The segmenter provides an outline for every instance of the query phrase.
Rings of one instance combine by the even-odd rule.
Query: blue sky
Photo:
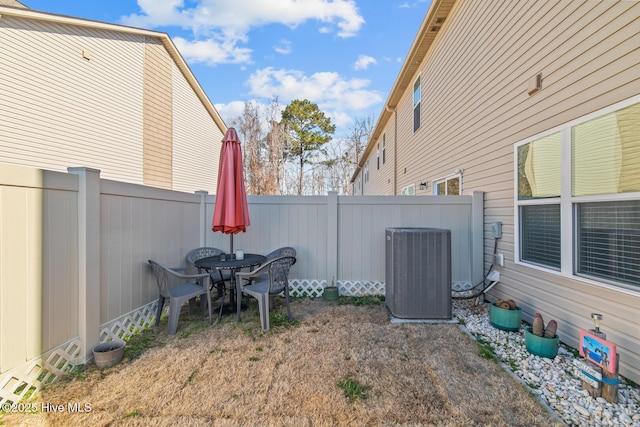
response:
[[[210,99],[228,125],[241,113],[245,100],[266,104],[276,96],[283,107],[294,99],[310,99],[329,115],[337,127],[335,138],[344,137],[354,120],[371,117],[375,123],[429,6],[430,0],[140,0],[88,1],[84,0],[22,0],[30,9],[166,32],[171,37]]]

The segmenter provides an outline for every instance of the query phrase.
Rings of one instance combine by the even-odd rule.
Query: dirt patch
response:
[[[175,337],[158,334],[164,345],[148,350],[137,360],[125,360],[115,367],[107,370],[88,369],[84,377],[54,384],[40,393],[37,404],[90,406],[91,412],[43,412],[32,415],[6,414],[3,422],[8,425],[103,426],[109,425],[262,426],[327,426],[428,425],[451,426],[487,425],[502,426],[525,425],[553,425],[555,420],[526,389],[492,361],[479,357],[476,343],[455,324],[391,324],[384,305],[340,305],[318,299],[298,299],[291,304],[297,324],[262,333],[255,307],[244,313],[241,324],[232,316],[185,337],[180,337],[187,324],[182,321]],[[366,391],[361,397],[350,400],[338,383],[348,378]]]

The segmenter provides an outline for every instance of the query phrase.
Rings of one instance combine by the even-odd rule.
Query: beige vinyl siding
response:
[[[144,85],[145,89],[143,95],[144,115],[143,152],[143,168],[144,184],[168,189],[172,188],[173,149],[172,141],[172,61],[163,45],[157,40],[149,39],[145,45],[144,70]]]
[[[407,88],[402,99],[397,108],[397,139],[397,175],[396,194],[401,194],[401,189],[417,181],[426,171],[421,161],[416,162],[411,158],[421,152],[420,157],[425,154],[424,149],[425,144],[420,135],[423,130],[428,118],[421,113],[421,126],[415,134],[413,131],[413,85]],[[424,112],[424,98],[421,102],[421,107]],[[425,87],[423,84],[421,88],[424,94]]]
[[[203,189],[213,193],[215,189],[220,142],[226,127],[208,98],[166,34],[26,10],[12,9],[0,6],[0,52],[0,162],[18,164],[65,172],[68,167],[83,166],[100,170],[102,178],[191,192]]]
[[[204,190],[213,195],[217,190],[218,165],[223,134],[196,95],[178,68],[173,66],[173,103],[174,107],[173,122],[173,190],[184,191]]]
[[[375,188],[380,190],[377,194],[393,194],[394,176],[394,167],[393,160],[394,156],[393,147],[393,133],[394,135],[393,116],[390,124],[388,124],[383,133],[386,144],[386,160],[383,164],[384,155],[383,157],[383,136],[381,135],[378,141],[380,145],[380,169],[376,171],[376,177]]]
[[[2,121],[0,128],[0,161],[35,166],[65,172],[67,167],[80,165],[100,169],[103,177],[138,183],[142,183],[141,159],[142,147],[131,142],[142,140],[142,82],[141,67],[132,67],[131,64],[141,63],[143,56],[143,43],[140,37],[94,29],[82,28],[3,15],[0,27],[0,44],[4,48],[0,57],[0,114]],[[88,52],[90,60],[83,58],[82,51]]]
[[[398,114],[397,190],[427,178],[430,182],[459,168],[464,169],[462,181],[463,195],[478,190],[485,191],[485,271],[490,265],[494,242],[491,236],[491,222],[503,221],[503,236],[498,243],[498,251],[505,255],[505,267],[501,269],[501,283],[490,293],[490,299],[511,297],[523,306],[525,320],[531,320],[534,312],[541,312],[547,320],[558,319],[561,339],[574,347],[578,345],[579,328],[591,328],[590,312],[599,312],[604,314],[608,339],[617,344],[621,357],[621,373],[635,381],[640,381],[640,319],[637,315],[640,304],[640,293],[614,289],[589,281],[570,278],[514,263],[514,143],[640,93],[640,2],[541,2],[537,1],[501,2],[457,1],[419,68],[422,86],[421,127],[413,133],[413,85],[408,85],[397,108]],[[542,73],[542,91],[528,96],[528,81],[538,73]],[[381,186],[370,191],[376,195],[387,191]]]

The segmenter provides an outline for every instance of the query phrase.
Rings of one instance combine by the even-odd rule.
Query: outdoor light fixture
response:
[[[426,181],[424,181],[419,184],[421,190],[425,190],[427,188],[428,182]]]
[[[600,322],[603,317],[601,314],[595,313],[591,313],[591,317],[594,323],[595,329],[594,331],[597,333],[600,333],[600,328],[599,330]]]

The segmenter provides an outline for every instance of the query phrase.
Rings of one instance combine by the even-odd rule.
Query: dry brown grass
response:
[[[177,336],[168,338],[163,327],[158,335],[165,346],[149,349],[137,360],[125,360],[115,367],[107,370],[88,369],[86,377],[55,383],[40,394],[38,401],[65,405],[70,402],[91,403],[90,413],[41,413],[33,415],[7,415],[3,422],[8,425],[103,426],[111,425],[260,426],[339,426],[420,425],[455,426],[484,425],[507,426],[549,426],[556,422],[530,393],[492,361],[479,356],[475,342],[454,324],[391,324],[384,305],[368,306],[339,305],[321,300],[294,300],[292,307],[298,323],[262,334],[254,305],[239,324],[231,317],[184,338],[179,335],[188,326],[181,322]],[[349,401],[337,383],[348,375],[361,385],[369,386],[368,398]]]

